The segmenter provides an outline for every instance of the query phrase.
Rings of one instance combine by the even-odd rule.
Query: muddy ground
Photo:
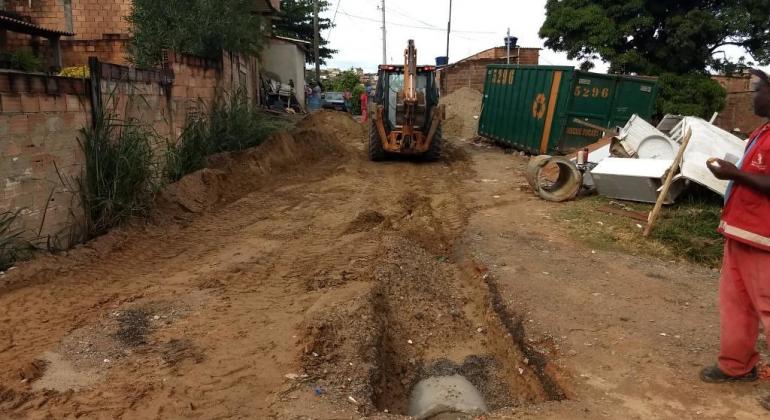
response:
[[[522,186],[525,159],[463,139],[450,140],[442,161],[428,164],[406,160],[370,164],[364,157],[364,129],[344,115],[323,112],[253,151],[211,159],[211,168],[192,175],[163,194],[152,223],[125,228],[61,256],[40,258],[5,274],[0,282],[0,408],[2,418],[323,418],[395,418],[406,413],[409,390],[422,377],[462,373],[481,391],[493,411],[486,418],[675,418],[752,419],[766,415],[754,400],[770,389],[766,383],[714,386],[697,381],[698,368],[714,361],[718,341],[717,272],[684,263],[593,250],[571,239],[563,222],[554,219],[562,207],[540,201]]]

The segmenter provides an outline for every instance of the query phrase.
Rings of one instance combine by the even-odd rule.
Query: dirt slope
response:
[[[576,418],[755,418],[762,413],[752,401],[761,387],[704,387],[694,380],[698,365],[711,361],[716,345],[715,273],[693,267],[612,254],[598,254],[570,241],[550,216],[555,207],[518,190],[523,163],[498,151],[450,141],[444,160],[433,164],[399,161],[374,164],[365,160],[363,129],[347,116],[324,111],[254,151],[212,158],[211,168],[192,175],[163,194],[155,223],[115,232],[65,256],[38,259],[7,274],[0,286],[0,389],[0,413],[9,418],[331,418],[390,417],[405,413],[409,390],[421,377],[462,373],[479,388],[497,417]]]

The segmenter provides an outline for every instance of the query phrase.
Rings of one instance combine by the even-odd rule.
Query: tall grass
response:
[[[212,153],[210,136],[209,123],[207,119],[198,115],[192,115],[187,118],[180,140],[175,144],[172,143],[168,144],[166,152],[166,164],[164,172],[167,179],[172,182],[176,182],[186,175],[203,168],[206,156]]]
[[[286,126],[282,121],[270,117],[252,105],[244,91],[240,90],[231,95],[217,99],[208,107],[200,103],[201,112],[188,116],[182,135],[177,144],[170,145],[167,151],[165,174],[171,182],[177,181],[188,174],[204,167],[206,156],[217,153],[239,151],[259,145],[274,132]]]
[[[19,216],[20,211],[10,212],[12,211],[0,212],[0,271],[4,271],[19,260],[28,258],[34,248],[30,242],[22,238],[22,230],[14,228],[14,224]]]
[[[113,227],[133,216],[140,216],[146,214],[150,208],[154,194],[158,188],[159,177],[153,157],[152,144],[155,135],[134,120],[120,121],[113,115],[105,111],[96,117],[94,125],[82,129],[79,141],[85,155],[85,163],[84,172],[79,181],[85,212],[85,227],[88,237],[94,237],[103,234]]]

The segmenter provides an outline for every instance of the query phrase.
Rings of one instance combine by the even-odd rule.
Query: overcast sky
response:
[[[502,45],[507,30],[510,26],[512,36],[517,36],[521,47],[543,47],[543,42],[538,36],[538,31],[545,19],[545,0],[454,0],[452,25],[453,31],[450,42],[450,61],[456,61],[489,48]],[[335,21],[336,26],[328,33],[332,48],[340,51],[329,63],[329,67],[347,69],[360,66],[369,72],[374,72],[381,61],[382,53],[381,12],[378,7],[382,0],[330,0],[332,6],[324,14]],[[449,0],[386,0],[387,38],[388,58],[391,63],[403,62],[403,51],[409,39],[415,39],[420,64],[433,64],[436,56],[446,55],[446,29],[449,10]],[[542,50],[540,64],[567,65],[580,64],[568,60],[565,54]],[[607,66],[599,61],[594,71],[606,71]],[[742,56],[741,51],[732,50],[731,56]]]

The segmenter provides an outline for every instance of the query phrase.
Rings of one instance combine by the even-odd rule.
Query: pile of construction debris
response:
[[[527,179],[537,194],[548,201],[564,201],[572,199],[582,190],[595,191],[600,195],[615,199],[656,204],[663,190],[667,194],[661,201],[668,205],[674,203],[679,196],[694,183],[701,185],[722,196],[726,193],[728,182],[717,179],[705,165],[710,158],[719,158],[736,164],[744,152],[745,143],[742,139],[700,118],[668,115],[664,118],[656,128],[635,114],[626,125],[590,149],[580,152],[572,159],[562,157],[540,156],[531,159],[527,172]]]

